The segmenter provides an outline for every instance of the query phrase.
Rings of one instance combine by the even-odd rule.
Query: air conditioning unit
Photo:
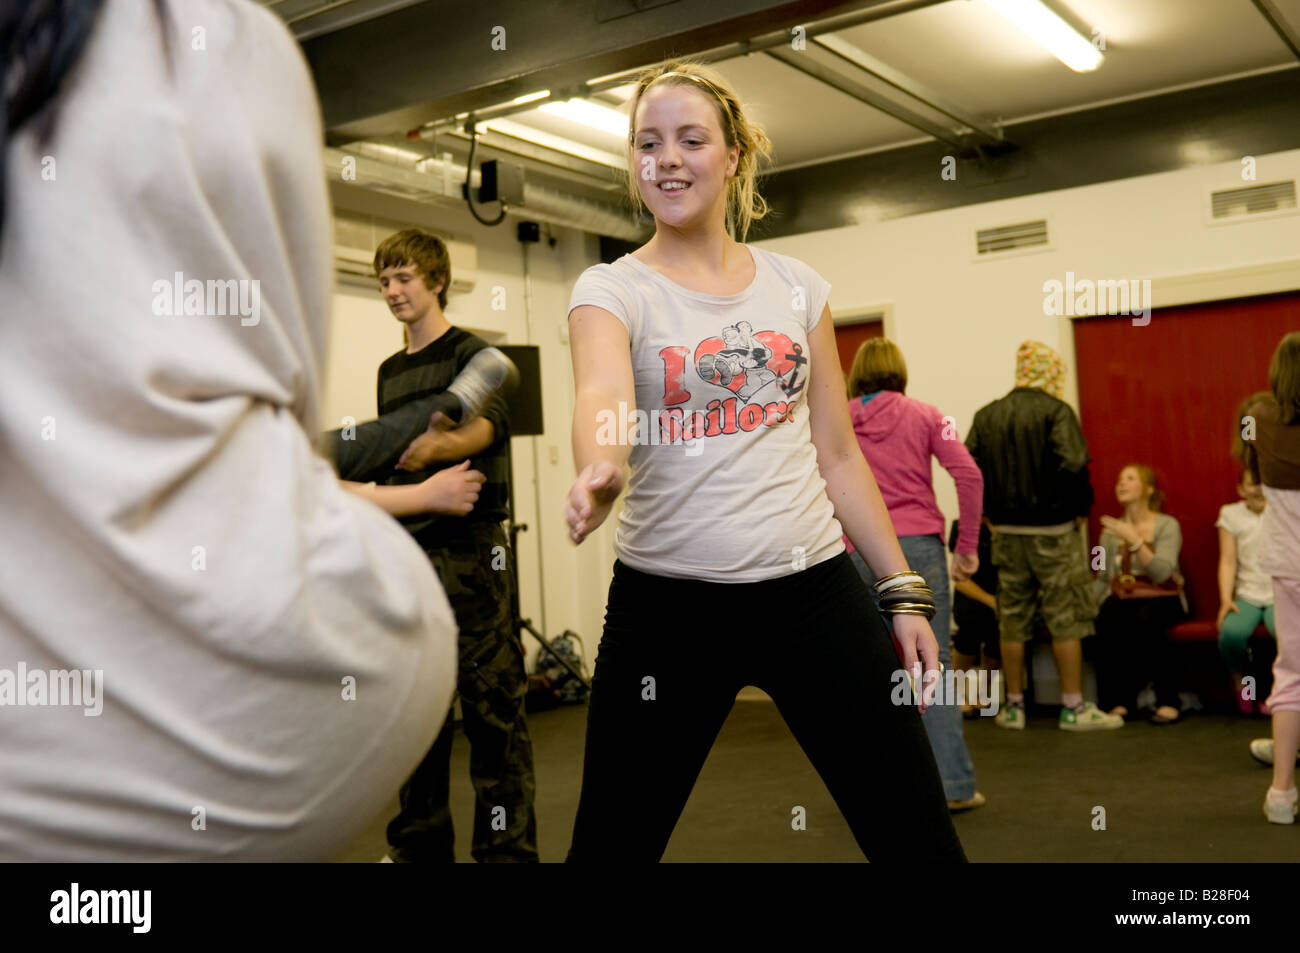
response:
[[[379,243],[388,236],[411,225],[363,216],[335,214],[334,267],[336,278],[340,283],[377,290],[377,282],[373,269],[374,252]],[[473,242],[452,237],[430,229],[425,229],[443,240],[447,248],[450,261],[452,281],[448,292],[449,296],[471,293],[475,289],[477,277],[477,245]]]

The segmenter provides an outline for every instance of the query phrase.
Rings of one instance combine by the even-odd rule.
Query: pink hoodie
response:
[[[864,404],[862,398],[851,399],[849,407],[852,423],[861,449],[878,484],[897,536],[937,534],[946,539],[945,518],[936,504],[931,477],[931,456],[936,457],[957,483],[960,527],[956,550],[957,554],[976,554],[981,520],[984,481],[980,470],[958,436],[954,425],[944,419],[938,409],[894,391],[882,391]],[[851,553],[854,547],[846,535],[845,543]]]

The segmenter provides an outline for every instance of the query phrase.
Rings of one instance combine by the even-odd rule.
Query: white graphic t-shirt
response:
[[[630,458],[631,476],[614,543],[618,560],[635,569],[658,575],[723,582],[754,582],[799,572],[844,552],[842,532],[818,469],[807,404],[809,376],[808,332],[815,327],[828,301],[831,286],[809,266],[793,258],[748,246],[757,270],[751,286],[734,295],[716,296],[687,289],[630,255],[586,269],[574,287],[569,309],[591,304],[611,312],[628,329],[636,395],[637,428],[620,427],[618,409],[612,407],[597,424],[599,441],[633,442]]]

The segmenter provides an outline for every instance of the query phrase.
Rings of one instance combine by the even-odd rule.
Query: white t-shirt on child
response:
[[[809,266],[793,258],[748,246],[757,270],[751,286],[734,295],[716,296],[687,289],[630,255],[586,269],[574,287],[569,309],[591,304],[609,311],[628,329],[641,437],[620,432],[616,407],[600,413],[598,440],[635,441],[630,454],[631,477],[615,540],[616,557],[634,569],[658,575],[724,582],[752,582],[789,575],[843,553],[842,533],[817,465],[808,416],[808,332],[815,327],[828,300],[831,286]]]
[[[1260,546],[1264,514],[1252,512],[1244,501],[1222,506],[1216,526],[1228,530],[1237,540],[1237,573],[1234,597],[1259,606],[1267,606],[1273,603],[1272,578],[1260,569]]]

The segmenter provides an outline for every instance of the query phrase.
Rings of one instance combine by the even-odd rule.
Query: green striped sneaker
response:
[[[1086,702],[1077,709],[1062,707],[1058,727],[1062,730],[1079,732],[1116,729],[1125,726],[1122,716],[1104,713],[1092,702]]]
[[[995,724],[1003,728],[1017,730],[1024,730],[1026,722],[1026,714],[1023,706],[1004,705],[1000,708],[995,717]]]

